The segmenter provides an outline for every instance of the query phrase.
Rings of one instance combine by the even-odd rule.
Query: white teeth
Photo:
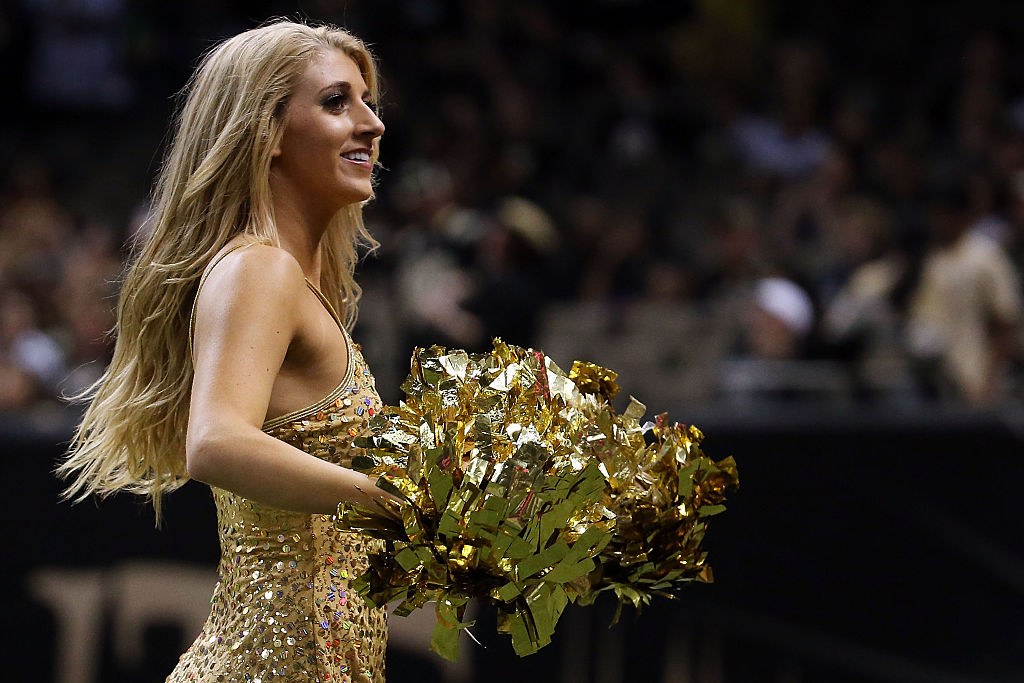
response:
[[[348,153],[345,153],[340,156],[351,160],[365,162],[369,161],[370,157],[369,153],[363,152],[352,152]]]

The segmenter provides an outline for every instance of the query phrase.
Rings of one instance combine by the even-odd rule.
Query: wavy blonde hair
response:
[[[374,58],[362,41],[338,27],[278,20],[224,40],[205,55],[183,92],[187,94],[175,118],[175,132],[152,193],[152,229],[125,270],[112,334],[117,335],[112,361],[98,380],[68,401],[89,403],[56,474],[71,481],[62,496],[77,503],[94,493],[102,497],[121,490],[150,497],[160,526],[162,496],[186,483],[185,444],[193,370],[188,344],[191,309],[202,273],[215,255],[231,239],[242,232],[256,242],[281,246],[273,214],[269,180],[272,150],[282,137],[288,100],[310,60],[330,49],[339,49],[355,61],[376,103],[380,93]],[[363,224],[361,203],[343,208],[333,219],[322,240],[322,290],[350,327],[355,323],[361,290],[353,277],[359,246],[379,247]],[[378,139],[374,139],[373,162],[378,158]]]

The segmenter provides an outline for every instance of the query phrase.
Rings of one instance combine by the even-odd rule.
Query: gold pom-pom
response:
[[[394,613],[404,616],[432,601],[438,615],[431,648],[451,660],[457,656],[457,639],[469,599],[476,598],[497,608],[499,631],[510,634],[515,652],[526,656],[547,644],[566,605],[573,600],[588,602],[606,589],[638,607],[657,594],[671,595],[684,582],[711,578],[699,545],[707,518],[723,509],[720,504],[737,479],[731,459],[715,464],[702,455],[700,430],[668,424],[664,414],[653,424],[639,424],[646,408],[634,398],[621,416],[609,403],[619,391],[613,370],[577,361],[568,375],[540,351],[513,346],[495,338],[492,351],[478,355],[436,346],[415,351],[403,386],[405,400],[370,419],[370,433],[354,442],[362,450],[352,466],[378,477],[378,485],[405,501],[400,510],[368,510],[352,504],[339,504],[336,527],[385,539],[387,551],[371,555],[369,569],[352,586],[372,605],[401,600]]]

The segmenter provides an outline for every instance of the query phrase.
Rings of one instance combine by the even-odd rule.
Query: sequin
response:
[[[361,575],[367,565],[366,555],[380,550],[383,542],[333,530],[333,515],[310,515],[275,509],[213,487],[222,553],[209,618],[195,642],[181,657],[167,683],[206,683],[240,681],[267,683],[294,680],[348,681],[357,672],[365,671],[368,682],[383,683],[386,636],[386,610],[370,607],[338,581]],[[314,456],[344,466],[351,456],[351,437],[357,435],[367,419],[382,407],[361,352],[352,344],[353,380],[346,380],[334,394],[307,410],[289,414],[286,421],[265,431],[271,435]]]

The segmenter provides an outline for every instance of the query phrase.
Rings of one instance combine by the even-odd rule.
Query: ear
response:
[[[281,145],[281,137],[279,128],[282,124],[282,118],[284,110],[284,102],[280,102],[277,106],[273,115],[262,130],[263,139],[268,139],[277,132],[277,140],[271,152],[271,158],[277,158],[282,154]]]

